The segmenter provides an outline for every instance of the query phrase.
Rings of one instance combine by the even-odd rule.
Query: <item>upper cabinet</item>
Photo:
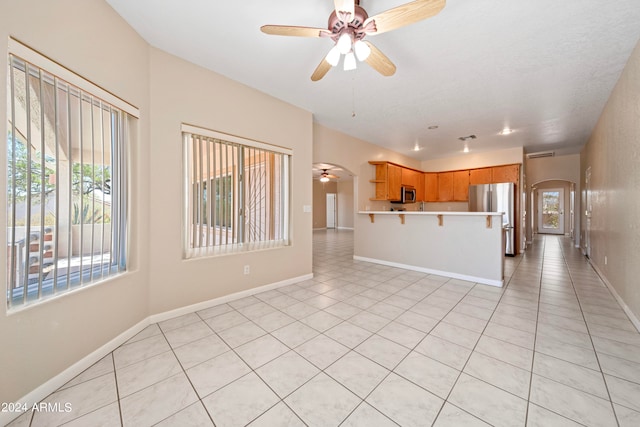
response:
[[[437,173],[438,179],[438,201],[443,202],[464,202],[468,201],[469,174],[469,170],[460,170],[462,171],[446,172]]]
[[[421,172],[411,169],[401,168],[401,174],[402,178],[401,183],[404,186],[411,186],[416,188],[420,185],[418,182],[422,174]]]
[[[470,180],[469,178],[470,174],[470,170],[459,171],[453,172],[453,201],[468,201],[469,197],[469,184]]]
[[[469,171],[469,185],[489,184],[492,183],[492,168],[480,168],[478,169],[473,169]]]
[[[423,200],[427,202],[438,202],[438,173],[426,172],[428,173],[424,173],[424,193]]]
[[[520,170],[519,169],[520,165],[516,164],[508,165],[495,167],[491,168],[492,170],[492,183],[519,183]]]
[[[453,172],[442,172],[438,174],[438,201],[444,202],[445,201],[453,201]]]
[[[392,201],[401,200],[401,186],[409,186],[416,187],[417,201],[436,202],[468,202],[469,185],[510,182],[519,183],[520,165],[516,164],[466,170],[439,172],[421,172],[414,169],[406,168],[392,163],[380,161],[369,161],[376,169],[376,177],[369,182],[375,183],[375,197],[370,200]]]
[[[386,162],[369,161],[369,163],[375,166],[375,179],[370,180],[370,182],[375,183],[375,196],[369,200],[375,200],[386,201],[391,200],[393,201],[401,199],[402,167]]]
[[[387,200],[401,200],[401,190],[402,170],[404,169],[397,165],[387,164],[388,172],[388,191]]]
[[[517,183],[519,182],[519,164],[514,164],[512,165],[508,165],[475,169],[469,170],[469,185],[510,182]]]

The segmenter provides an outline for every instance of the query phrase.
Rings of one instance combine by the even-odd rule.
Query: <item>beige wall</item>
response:
[[[519,164],[523,162],[523,147],[513,148],[488,152],[473,152],[452,157],[426,160],[421,163],[420,169],[426,172],[436,172],[465,169],[470,169],[509,164]]]
[[[110,91],[117,96],[140,108],[140,117],[134,143],[130,146],[132,191],[131,195],[130,248],[129,272],[125,275],[10,315],[0,313],[0,335],[2,342],[0,357],[0,402],[16,402],[23,396],[148,316],[149,268],[148,240],[149,236],[149,126],[148,46],[105,2],[98,0],[72,0],[48,1],[23,0],[2,2],[0,12],[0,38],[3,52],[0,59],[0,134],[7,135],[6,123],[7,37],[12,36],[55,61]],[[0,164],[6,164],[6,150],[0,150]],[[6,224],[6,209],[0,211],[0,223]],[[1,179],[2,194],[6,194],[4,172]],[[1,278],[6,277],[6,263],[2,263]],[[5,260],[6,248],[3,244],[0,256]],[[2,290],[7,285],[2,278]]]
[[[247,289],[311,273],[312,214],[303,212],[303,205],[312,205],[311,163],[312,127],[311,114],[207,70],[153,48],[150,52],[151,78],[151,139],[153,146],[151,153],[151,223],[150,253],[151,273],[150,312],[155,314]],[[285,248],[223,256],[186,260],[182,259],[182,173],[181,122],[293,149],[291,213],[292,225],[291,229],[292,245]],[[251,275],[243,275],[243,265],[250,265]]]
[[[391,204],[383,202],[372,202],[368,200],[374,193],[374,185],[368,181],[375,177],[375,168],[367,162],[373,160],[388,161],[420,170],[420,161],[381,147],[314,123],[313,130],[313,163],[327,163],[341,166],[356,176],[357,185],[354,196],[356,200],[356,210],[365,210],[367,206],[372,210],[380,209],[388,210]]]
[[[342,180],[338,182],[337,190],[338,190],[337,196],[338,210],[338,227],[343,228],[352,229],[354,225],[354,179]]]
[[[322,229],[326,228],[326,197],[327,193],[336,193],[337,221],[336,228],[353,228],[354,200],[354,179],[344,180],[342,179],[338,181],[331,181],[327,183],[322,183],[318,180],[313,180],[313,229]]]
[[[640,44],[638,44],[632,54],[603,111],[589,141],[582,152],[580,181],[583,188],[586,168],[591,167],[592,214],[591,229],[591,260],[604,275],[636,317],[640,319],[640,265],[637,261],[640,248],[640,101]],[[605,265],[605,255],[609,261]]]
[[[311,114],[150,47],[103,0],[60,0],[53,2],[31,0],[0,2],[0,39],[6,40],[10,35],[141,109],[131,146],[130,243],[129,271],[125,275],[12,314],[0,313],[0,335],[2,342],[0,380],[0,402],[15,402],[149,316],[232,293],[311,273],[311,212],[303,212],[303,206],[312,204],[311,165],[313,131]],[[181,122],[292,148],[291,247],[186,261],[182,257],[181,237],[182,221],[182,179]],[[6,117],[6,84],[0,84],[0,117]],[[6,52],[0,55],[0,81],[6,82],[7,56]],[[251,265],[251,275],[243,275],[243,265]],[[0,209],[0,222],[6,223],[6,211]],[[0,150],[0,162],[6,162],[6,150]],[[3,118],[0,130],[6,135],[6,122]],[[0,191],[7,191],[3,173]],[[0,276],[7,277],[4,262]],[[7,256],[3,245],[0,256]]]
[[[338,189],[338,184],[334,181],[323,183],[318,180],[313,180],[313,229],[321,229],[326,228],[326,193],[337,193]]]

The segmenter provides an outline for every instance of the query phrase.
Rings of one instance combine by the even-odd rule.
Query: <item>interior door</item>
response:
[[[326,193],[326,225],[327,229],[332,229],[336,228],[337,219],[337,215],[336,194],[334,193]]]
[[[564,189],[560,188],[554,189],[542,189],[538,190],[538,233],[549,234],[564,234]]]

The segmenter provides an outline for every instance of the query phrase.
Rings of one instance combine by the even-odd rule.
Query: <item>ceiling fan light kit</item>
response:
[[[356,57],[361,61],[365,61],[369,56],[371,53],[371,49],[366,43],[361,40],[357,40],[354,44],[354,49]]]
[[[330,181],[330,179],[338,179],[339,177],[335,175],[331,174],[328,173],[328,169],[321,169],[322,171],[319,178],[320,182],[325,183]]]
[[[294,26],[264,25],[260,30],[266,34],[287,36],[331,38],[335,44],[317,67],[311,77],[311,81],[317,81],[323,78],[330,69],[339,63],[341,55],[345,55],[343,68],[347,71],[356,69],[357,65],[356,59],[365,62],[385,77],[395,74],[396,66],[383,53],[369,42],[363,40],[366,35],[372,35],[384,33],[434,16],[444,8],[447,0],[415,0],[388,10],[372,17],[359,5],[360,0],[334,0],[334,10],[329,17],[328,29]]]

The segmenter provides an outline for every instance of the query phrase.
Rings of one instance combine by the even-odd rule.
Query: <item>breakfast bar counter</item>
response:
[[[504,248],[502,224],[502,212],[455,212],[451,211],[437,212],[407,211],[359,211],[356,217],[357,225],[354,246],[354,259],[366,261],[496,286],[504,286]]]

